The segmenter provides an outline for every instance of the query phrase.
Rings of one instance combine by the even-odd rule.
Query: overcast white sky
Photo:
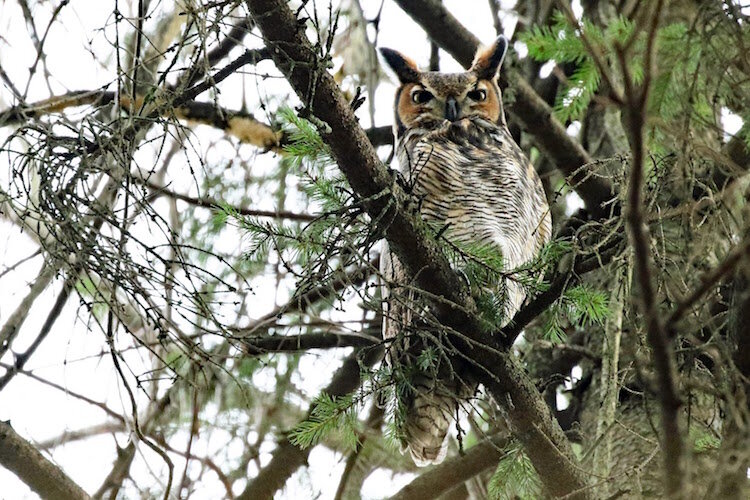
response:
[[[113,38],[113,2],[101,0],[72,0],[48,34],[46,52],[53,93],[96,88],[110,84],[116,78],[110,42]],[[103,402],[122,414],[129,414],[129,404],[108,357],[98,356],[103,345],[101,332],[88,329],[84,321],[78,318],[77,300],[70,299],[52,333],[27,365],[27,369],[49,380]],[[0,420],[9,420],[19,434],[30,439],[41,440],[106,421],[103,411],[63,393],[20,375],[0,395]],[[54,448],[50,457],[87,491],[92,492],[99,487],[114,458],[113,438],[109,434]],[[35,56],[20,9],[14,0],[0,0],[0,59],[3,68],[21,90],[27,84],[29,63]],[[318,446],[311,453],[309,470],[301,472],[280,497],[294,499],[309,498],[313,490],[321,492],[321,498],[332,498],[343,468],[342,456]],[[382,16],[379,45],[398,49],[426,66],[430,52],[422,30],[393,3],[386,0]],[[41,265],[41,259],[36,257],[0,279],[0,325],[4,323],[27,292]],[[491,42],[495,36],[487,0],[443,0],[449,10],[481,40]],[[37,246],[14,225],[0,219],[0,271],[32,253]],[[298,382],[309,394],[315,394],[328,380],[338,363],[334,355],[307,356],[300,371],[309,377]],[[223,82],[219,102],[228,108],[239,109],[244,94],[251,110],[259,100],[255,79],[238,75]],[[36,304],[23,329],[17,349],[34,338],[62,284],[58,279]],[[394,477],[380,469],[366,481],[364,492],[373,499],[393,493],[411,479],[409,475]],[[212,145],[212,161],[229,160],[236,152],[230,141],[222,143],[220,132],[199,126],[201,145]],[[267,293],[274,285],[270,278],[252,283],[258,292],[251,314],[257,318],[287,297]],[[12,474],[0,467],[0,499],[36,498],[28,488]],[[391,124],[394,86],[384,81],[378,88],[376,98],[376,125]],[[29,84],[29,101],[51,97],[42,75],[37,75]],[[47,2],[33,10],[37,26],[44,29],[56,2]],[[206,490],[196,492],[193,498],[218,498],[223,490],[219,483],[206,480]],[[361,0],[368,18],[374,17],[381,0]],[[212,443],[200,442],[197,454],[220,450],[224,443],[217,441]],[[10,91],[0,84],[0,111],[12,103]],[[140,448],[151,466],[160,471],[161,461],[145,447]],[[445,71],[460,70],[460,66],[443,52],[441,62]],[[0,185],[7,185],[8,169],[5,156],[0,158]],[[134,475],[153,481],[141,459],[134,468]],[[194,186],[178,179],[175,191],[197,193]],[[267,155],[256,160],[257,168],[270,168],[274,160]],[[135,366],[147,367],[140,356],[133,354],[127,358]],[[506,35],[511,35],[516,21],[508,17],[505,21]],[[120,1],[120,8],[132,16],[132,2]],[[262,464],[270,460],[271,445],[262,449]],[[738,121],[727,115],[727,129],[739,128]],[[277,93],[288,92],[285,82],[278,80]],[[249,157],[255,154],[251,147],[243,146],[240,150]],[[0,141],[5,140],[11,131],[0,128]],[[257,208],[271,208],[271,200],[261,201]],[[367,106],[362,106],[359,112],[365,124]],[[259,69],[273,71],[272,65],[266,61]],[[173,456],[177,472],[184,462]],[[249,36],[245,44],[252,46],[258,42]],[[240,245],[240,241],[226,241],[229,247]],[[11,363],[11,355],[6,355],[1,361]],[[127,443],[122,435],[118,441],[121,446]],[[502,2],[510,8],[516,1]],[[162,12],[170,2],[162,2]]]

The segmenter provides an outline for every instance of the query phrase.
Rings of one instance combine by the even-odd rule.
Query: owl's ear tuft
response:
[[[493,79],[497,74],[506,54],[508,46],[508,41],[505,37],[500,35],[493,44],[487,47],[480,47],[477,52],[470,71],[476,73],[480,79]]]
[[[380,48],[379,50],[384,60],[396,76],[401,83],[415,83],[419,82],[419,78],[420,72],[415,62],[411,59],[394,50],[386,48]]]

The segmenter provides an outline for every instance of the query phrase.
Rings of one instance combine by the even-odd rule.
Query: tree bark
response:
[[[529,378],[509,353],[501,348],[498,340],[486,333],[475,313],[476,309],[466,285],[450,266],[434,238],[409,208],[410,200],[383,166],[333,79],[326,70],[287,4],[280,0],[247,0],[248,8],[262,34],[276,64],[298,94],[309,113],[319,120],[323,138],[349,183],[362,200],[366,210],[373,219],[390,221],[384,229],[387,241],[420,288],[445,300],[439,313],[446,328],[452,331],[458,354],[475,365],[474,375],[507,410],[509,423],[517,438],[523,443],[530,458],[551,494],[581,498],[590,496],[585,476],[576,463],[570,444]]]
[[[86,499],[90,498],[88,494],[65,474],[61,469],[46,458],[32,445],[17,434],[8,422],[0,422],[0,464],[18,476],[22,481],[43,498],[56,499]]]

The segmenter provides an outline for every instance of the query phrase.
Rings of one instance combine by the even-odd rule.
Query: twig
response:
[[[28,256],[21,259],[12,265],[6,268],[0,272],[0,278],[13,271],[20,266],[26,262],[41,254],[41,249],[42,248],[38,249]],[[3,337],[0,335],[0,339]]]
[[[80,400],[97,407],[116,420],[122,423],[125,423],[125,418],[110,408],[104,403],[94,400],[51,381],[43,378],[29,371],[16,369],[18,373],[58,390],[72,397]],[[14,367],[5,363],[0,362],[0,367],[1,367],[7,370],[14,369]]]
[[[164,195],[187,203],[195,206],[207,208],[218,209],[226,203],[206,197],[199,198],[179,193],[150,181],[144,181],[136,180],[155,191],[155,196]],[[271,211],[252,209],[241,207],[233,207],[240,215],[292,220],[297,221],[311,221],[316,220],[319,216],[303,213],[298,213],[287,211]]]
[[[700,285],[696,288],[681,301],[675,307],[667,319],[665,326],[667,335],[671,338],[675,337],[677,333],[675,327],[680,320],[693,306],[697,301],[707,293],[714,289],[721,279],[734,270],[741,261],[750,256],[750,236],[746,236],[743,240],[730,251],[718,265],[699,279]]]
[[[28,293],[23,299],[19,305],[8,318],[0,331],[0,358],[4,355],[11,346],[14,339],[17,335],[29,314],[34,302],[52,281],[55,275],[56,271],[55,267],[44,262],[40,271]]]
[[[5,373],[0,380],[0,390],[2,390],[23,368],[30,357],[36,350],[50,332],[52,327],[59,316],[68,298],[73,287],[73,278],[67,278],[61,291],[46,318],[37,336],[29,347],[22,354],[17,354],[13,366],[7,369]]]

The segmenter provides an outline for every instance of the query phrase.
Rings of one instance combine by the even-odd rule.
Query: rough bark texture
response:
[[[554,495],[572,495],[583,497],[588,495],[586,479],[576,463],[567,439],[529,378],[507,352],[498,349],[498,340],[482,332],[482,328],[474,314],[475,307],[465,284],[453,271],[436,243],[408,208],[410,200],[383,166],[333,79],[320,64],[311,45],[287,4],[280,0],[250,0],[247,5],[260,30],[277,66],[287,78],[311,114],[329,126],[323,136],[340,168],[357,194],[366,201],[365,208],[374,219],[381,217],[386,221],[385,236],[390,246],[421,288],[435,295],[443,297],[456,306],[446,306],[440,312],[446,326],[463,334],[455,340],[461,353],[477,366],[475,376],[507,410],[509,423],[516,436],[523,444],[549,491]]]
[[[61,469],[46,458],[33,446],[17,434],[8,422],[0,422],[0,465],[17,475],[23,482],[44,499],[89,499],[89,495],[67,476]]]
[[[448,492],[459,484],[487,469],[496,465],[503,455],[503,449],[507,444],[507,437],[495,437],[482,442],[467,451],[465,455],[450,459],[422,474],[394,495],[390,500],[429,500]]]

